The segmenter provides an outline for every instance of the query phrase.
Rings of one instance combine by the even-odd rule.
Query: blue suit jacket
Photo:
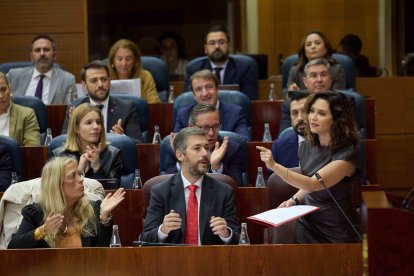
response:
[[[125,134],[138,143],[142,143],[142,139],[143,140],[138,116],[134,105],[132,102],[114,97],[109,96],[108,109],[107,119],[106,132],[110,132],[113,126],[117,123],[118,119],[122,119],[122,125]],[[66,116],[62,132],[64,135],[67,131],[69,121],[68,112],[66,112]],[[80,101],[75,101],[75,107],[83,103],[90,103],[89,97],[85,97]]]
[[[243,186],[243,172],[246,172],[247,157],[246,152],[241,151],[241,146],[236,142],[229,140],[227,150],[223,159],[222,158],[223,169],[222,173],[231,177],[237,182],[238,186]],[[167,168],[164,173],[168,174],[177,173],[177,160],[175,155],[171,147],[168,147],[165,163]],[[223,141],[223,137],[219,136],[218,139],[220,146]]]
[[[165,242],[170,243],[184,243],[186,220],[186,208],[184,192],[184,187],[180,173],[177,173],[169,179],[152,187],[150,204],[147,210],[147,214],[140,240],[148,242],[158,242],[158,228],[162,223],[165,215],[172,210],[179,214],[182,220],[181,228],[170,232]],[[228,227],[232,229],[233,235],[230,243],[237,244],[240,231],[238,223],[234,198],[233,190],[231,186],[221,182],[219,182],[204,174],[201,193],[199,216],[199,232],[202,245],[214,245],[223,244],[218,235],[214,235],[209,224],[211,216],[217,216],[225,219]]]
[[[229,60],[224,74],[223,84],[238,84],[240,87],[240,91],[247,95],[251,100],[258,100],[258,76],[254,74],[253,69],[248,66],[248,64],[238,61],[229,56]],[[184,87],[183,86],[184,92],[191,91],[190,86],[190,78],[194,73],[203,69],[207,69],[212,70],[210,62],[208,58],[197,61],[199,62],[190,63],[187,67],[186,71]]]
[[[220,121],[222,125],[220,130],[231,131],[237,133],[243,137],[247,140],[251,139],[248,129],[247,116],[245,110],[239,106],[231,103],[220,101],[219,105]],[[190,105],[179,109],[176,116],[174,129],[174,133],[178,132],[182,129],[188,126],[189,116],[192,109],[195,105]]]
[[[288,168],[297,167],[299,166],[298,147],[298,134],[293,132],[281,138],[275,140],[272,145],[272,155],[274,160],[278,163]],[[267,178],[274,172],[272,170],[268,170]]]
[[[3,192],[10,186],[11,182],[11,175],[13,168],[12,164],[11,153],[2,145],[0,145],[0,192]]]

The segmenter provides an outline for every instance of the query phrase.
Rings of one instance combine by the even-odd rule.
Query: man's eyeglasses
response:
[[[77,177],[82,178],[80,179],[84,178],[84,172],[83,172],[79,170],[74,172],[66,178],[65,181],[68,182],[72,183],[72,182],[76,181]]]
[[[221,126],[221,124],[217,124],[212,126],[207,125],[201,126],[195,125],[198,127],[204,132],[207,133],[209,133],[210,129],[214,132],[218,132],[220,130]]]
[[[219,39],[221,40],[211,40],[206,42],[207,45],[211,46],[215,46],[217,44],[220,46],[227,44],[227,41],[223,39]]]

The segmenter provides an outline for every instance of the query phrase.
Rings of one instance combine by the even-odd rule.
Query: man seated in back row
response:
[[[182,130],[176,135],[173,144],[176,156],[180,163],[181,170],[169,179],[154,186],[151,192],[151,199],[140,240],[147,242],[158,242],[200,245],[237,244],[240,231],[238,223],[233,191],[231,186],[216,180],[206,175],[210,164],[209,143],[203,131],[195,127],[190,127]]]
[[[53,39],[49,35],[43,34],[35,36],[32,40],[32,45],[30,54],[33,65],[28,67],[22,68],[12,69],[6,74],[15,95],[20,96],[28,95],[29,96],[35,96],[39,98],[46,104],[66,104],[68,99],[76,98],[77,94],[76,90],[75,77],[71,74],[55,66],[54,65],[56,57],[56,45]]]
[[[202,70],[195,73],[191,77],[191,87],[194,98],[198,104],[203,103],[208,103],[215,106],[220,113],[221,125],[221,130],[230,131],[237,133],[247,140],[250,140],[250,135],[248,129],[247,117],[246,112],[242,107],[231,103],[219,101],[219,97],[218,82],[216,77],[210,70]],[[191,105],[182,108],[177,111],[175,122],[174,131],[175,133],[188,126],[189,116],[191,109],[196,105]]]
[[[210,166],[210,172],[215,173],[220,173],[228,175],[234,179],[239,186],[243,186],[243,172],[247,172],[246,167],[247,160],[246,153],[242,151],[239,143],[233,141],[226,137],[219,136],[220,124],[220,114],[212,104],[197,104],[191,111],[189,120],[188,121],[188,126],[193,127],[198,127],[203,130],[208,140],[209,150],[211,153]],[[167,155],[165,163],[167,168],[165,173],[176,173],[181,168],[171,147],[167,150]]]

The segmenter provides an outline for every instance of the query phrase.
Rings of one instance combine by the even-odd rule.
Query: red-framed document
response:
[[[315,211],[319,209],[319,207],[312,206],[308,205],[296,205],[291,207],[283,208],[278,208],[269,210],[258,214],[253,216],[247,217],[248,220],[269,226],[277,227],[300,217]]]

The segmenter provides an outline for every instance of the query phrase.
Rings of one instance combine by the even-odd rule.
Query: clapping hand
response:
[[[100,214],[102,219],[104,219],[108,218],[111,212],[118,204],[124,200],[125,192],[124,188],[120,188],[114,193],[108,193],[104,199],[103,199],[101,204],[100,207]]]
[[[230,234],[228,229],[226,220],[224,218],[212,216],[210,222],[210,226],[212,230],[212,232],[216,235],[218,235],[223,238],[228,238]]]
[[[122,134],[120,135],[124,134],[124,129],[122,127],[122,120],[120,117],[117,122],[117,124],[115,124],[112,128],[110,132],[113,133],[118,134]]]
[[[223,140],[223,142],[220,147],[218,140],[215,144],[215,147],[210,157],[210,161],[212,169],[216,171],[220,168],[220,165],[223,158],[226,152],[228,143],[228,136],[225,136]]]
[[[176,230],[181,228],[182,220],[179,214],[174,212],[174,210],[171,210],[164,218],[163,222],[160,229],[162,233],[167,234],[169,234],[170,231]]]

